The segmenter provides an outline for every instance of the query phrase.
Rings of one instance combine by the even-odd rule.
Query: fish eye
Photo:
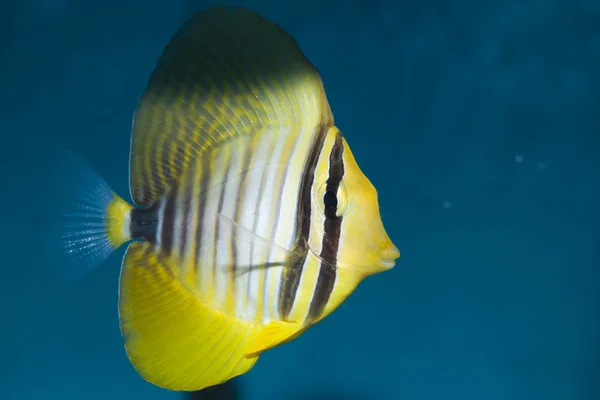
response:
[[[348,190],[343,180],[341,180],[337,188],[328,187],[327,183],[323,182],[316,193],[316,196],[312,199],[316,202],[315,207],[320,208],[323,217],[340,217],[344,214],[348,207]]]
[[[324,195],[323,201],[326,209],[330,211],[334,211],[337,209],[338,203],[338,199],[336,194],[332,191],[327,191]]]

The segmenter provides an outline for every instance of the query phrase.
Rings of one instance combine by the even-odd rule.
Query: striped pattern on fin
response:
[[[318,71],[304,56],[293,38],[279,27],[247,9],[218,6],[194,15],[170,41],[151,76],[146,90],[140,98],[134,117],[130,158],[130,191],[135,204],[142,206],[150,206],[168,191],[169,187],[185,172],[191,161],[215,146],[236,137],[253,134],[262,127],[332,126],[333,118]]]
[[[127,354],[132,364],[141,376],[153,384],[167,389],[181,391],[193,391],[221,383],[250,370],[258,359],[258,355],[246,355],[246,350],[260,332],[260,325],[242,321],[211,309],[204,304],[173,275],[174,267],[160,257],[148,242],[135,242],[130,245],[124,257],[120,281],[119,310],[121,331],[124,338]]]

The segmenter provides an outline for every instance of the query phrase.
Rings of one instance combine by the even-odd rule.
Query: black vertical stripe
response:
[[[191,222],[191,204],[194,185],[189,181],[184,189],[183,196],[183,208],[182,225],[176,229],[182,229],[182,233],[180,245],[180,254],[183,260],[185,256],[185,249],[187,244],[188,238],[188,227]]]
[[[278,307],[281,318],[285,320],[289,315],[293,306],[299,285],[303,267],[308,251],[308,241],[310,233],[311,207],[311,191],[314,181],[314,175],[318,160],[323,147],[327,129],[326,127],[320,127],[310,152],[302,177],[300,189],[297,213],[297,230],[295,243],[290,257],[286,261],[281,280],[278,303]]]
[[[279,188],[278,193],[276,204],[275,214],[272,221],[271,230],[272,234],[271,235],[270,240],[276,235],[277,225],[279,222],[280,214],[283,206],[282,201],[285,181],[284,180],[287,176],[288,171],[290,163],[285,163],[285,166],[281,174],[281,181],[277,183],[282,187]],[[262,298],[265,299],[267,298],[268,284],[268,276],[266,273],[264,277],[264,282],[260,283],[263,285],[262,290]],[[299,134],[294,140],[293,149],[297,146],[297,144],[300,139]],[[281,302],[279,302],[279,309],[281,312]],[[268,257],[270,258],[271,254],[269,251]],[[279,296],[281,296],[281,292],[280,290]],[[277,260],[278,262],[281,260]]]
[[[141,205],[147,205],[151,202],[158,200],[159,196],[156,196],[157,191],[157,177],[161,176],[159,168],[160,161],[160,153],[158,147],[154,148],[153,146],[145,146],[139,150],[140,155],[136,157],[138,163],[139,173],[141,177],[141,183],[144,184],[140,186],[141,192]],[[150,131],[148,133],[148,137],[157,136],[158,127],[153,124]],[[134,123],[138,115],[139,107],[134,118]],[[129,184],[137,185],[138,183],[134,181]],[[135,126],[133,136],[136,132]],[[148,165],[147,166],[145,160],[147,160]],[[134,149],[131,150],[133,153]],[[130,179],[134,176],[132,175]]]
[[[166,137],[161,147],[157,146],[158,152],[156,160],[153,164],[160,163],[160,168],[158,168],[158,174],[154,176],[157,193],[160,194],[166,190],[173,190],[174,187],[171,176],[171,164],[170,157],[173,145],[172,140]],[[167,125],[166,119],[164,122],[168,132],[172,127],[173,120],[170,125]]]
[[[172,250],[175,213],[175,208],[177,189],[176,187],[172,187],[166,198],[162,216],[161,244],[161,249],[169,256]]]
[[[323,261],[321,263],[313,297],[309,309],[307,319],[313,321],[321,316],[328,302],[334,287],[336,279],[336,272],[337,256],[341,232],[342,216],[336,216],[336,210],[328,207],[324,207],[325,220],[324,224],[322,246],[320,257]],[[343,152],[343,144],[341,135],[338,131],[334,145],[330,154],[328,178],[326,185],[326,191],[331,192],[337,195],[340,183],[344,175]]]
[[[158,219],[158,208],[160,204],[159,201],[148,208],[133,208],[130,215],[130,237],[138,239],[142,239],[153,244],[156,243]]]
[[[266,182],[266,178],[269,173],[269,168],[265,166],[263,170],[259,187],[259,191],[255,205],[252,232],[256,232],[258,226],[259,218],[265,218],[268,216],[260,216],[260,208],[264,193],[264,190]],[[252,284],[252,274],[248,274],[246,289],[247,297],[250,300],[250,296]],[[271,140],[271,144],[269,148],[267,161],[270,161],[276,144],[276,140]],[[253,265],[254,248],[252,245],[249,252],[249,265]],[[280,210],[280,203],[275,203],[276,205],[275,209]],[[270,240],[275,231],[271,231],[270,237],[266,239]],[[282,191],[280,188],[279,192],[281,195]],[[265,284],[263,288],[263,294],[264,290]],[[266,256],[269,257],[270,253]]]
[[[221,187],[217,209],[217,214],[221,213],[223,208],[225,192],[227,186],[226,184],[231,166],[231,154],[225,156],[225,168],[223,174],[223,182]],[[213,282],[216,282],[217,266],[217,258],[218,244],[220,236],[220,228],[219,219],[217,218],[214,225],[214,248],[212,268],[212,274]]]
[[[191,222],[190,220],[191,216],[192,204],[192,196],[194,185],[192,184],[193,180],[183,183],[185,187],[183,191],[183,208],[182,222],[181,226],[176,227],[176,229],[181,229],[181,242],[179,245],[179,253],[182,259],[185,257],[185,246],[187,246],[188,238],[188,227]],[[177,147],[177,158],[180,164],[185,163],[184,157],[187,157],[184,153],[183,147]]]
[[[210,175],[210,158],[208,154],[205,154],[200,157],[202,162],[200,174],[201,174],[199,185],[198,217],[195,229],[195,236],[194,238],[196,242],[193,263],[194,270],[197,270],[199,266],[199,262],[198,262],[200,255],[202,240],[202,233],[201,233],[203,225],[204,212],[206,205],[207,193]],[[197,184],[191,177],[191,181],[187,183],[191,186]],[[195,175],[189,175],[193,177]]]
[[[251,162],[251,157],[253,148],[251,142],[248,142],[245,149],[241,166],[241,170],[243,175],[242,181],[239,186],[236,198],[236,208],[234,214],[234,222],[239,224],[244,202],[246,184],[248,180],[249,166]],[[232,231],[231,238],[232,259],[231,262],[231,275],[232,279],[230,281],[233,287],[232,291],[235,291],[235,285],[236,281],[235,276],[237,269],[237,251],[236,236]]]
[[[178,191],[176,182],[171,177],[172,170],[172,165],[169,157],[172,150],[173,144],[169,139],[165,140],[159,153],[156,158],[160,164],[161,168],[157,170],[157,174],[152,176],[155,180],[156,185],[155,190],[162,190],[161,186],[167,186],[167,182],[171,183],[168,190],[166,201],[163,213],[163,219],[161,235],[161,249],[169,256],[173,249],[173,239],[176,208],[176,200]],[[151,165],[156,166],[157,162],[152,162]],[[160,177],[157,181],[156,177]]]

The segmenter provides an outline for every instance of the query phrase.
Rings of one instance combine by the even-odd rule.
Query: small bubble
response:
[[[443,204],[443,208],[445,209],[449,209],[452,205],[453,204],[449,201],[445,201]]]
[[[515,157],[515,161],[518,163],[522,163],[524,160],[524,156],[522,155],[518,155]]]
[[[546,170],[548,166],[549,165],[545,162],[539,162],[537,166],[539,170]]]
[[[496,174],[492,174],[489,179],[490,179],[490,181],[494,182],[498,180],[498,176]]]

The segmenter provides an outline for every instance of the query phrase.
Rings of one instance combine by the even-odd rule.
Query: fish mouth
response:
[[[379,263],[389,269],[393,268],[395,266],[397,258],[381,258],[379,261]]]
[[[397,247],[393,245],[393,247],[388,248],[383,254],[379,261],[380,264],[388,269],[390,269],[394,267],[398,258],[400,257],[400,253]]]

